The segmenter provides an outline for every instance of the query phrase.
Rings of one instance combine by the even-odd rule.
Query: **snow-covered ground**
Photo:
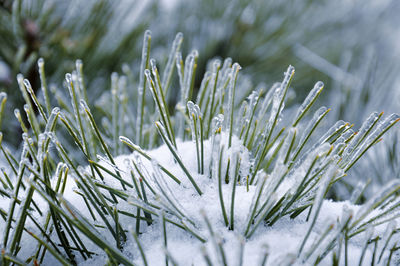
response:
[[[130,168],[132,158],[137,162],[142,161],[142,165],[149,171],[150,176],[154,174],[154,167],[155,162],[166,168],[183,182],[180,186],[164,174],[165,182],[177,206],[193,223],[192,229],[200,236],[205,239],[207,243],[203,243],[186,231],[166,222],[167,242],[167,250],[171,258],[181,265],[207,265],[203,255],[208,253],[213,265],[223,264],[221,255],[218,251],[221,243],[228,265],[261,265],[267,253],[267,265],[301,265],[305,254],[313,255],[322,253],[319,249],[324,247],[324,241],[314,246],[315,242],[330,226],[335,232],[336,224],[349,214],[356,215],[362,207],[346,202],[335,202],[325,199],[309,238],[305,245],[302,257],[297,259],[299,249],[310,225],[311,220],[307,221],[308,210],[294,219],[287,217],[282,218],[272,226],[260,226],[250,238],[244,239],[242,235],[245,229],[256,188],[256,186],[250,186],[248,192],[245,185],[237,186],[234,213],[234,231],[230,230],[225,226],[219,201],[217,180],[209,178],[208,174],[203,175],[197,174],[196,151],[194,142],[178,142],[178,149],[184,163],[194,178],[204,194],[199,196],[181,169],[174,160],[169,150],[165,145],[147,152],[153,159],[153,163],[143,158],[139,159],[137,153],[116,157],[116,166],[125,173],[123,178],[131,181]],[[148,265],[163,265],[165,260],[165,250],[160,219],[156,219],[149,227],[143,220],[140,226],[141,233],[139,239],[147,259]],[[70,174],[64,195],[67,200],[89,220],[94,222],[81,196],[75,193],[78,189],[74,181],[74,174]],[[348,265],[358,265],[365,241],[366,234],[362,233],[358,236],[350,239],[348,246]],[[90,265],[103,264],[107,259],[106,254],[84,236],[81,235],[87,249],[99,254],[86,261],[80,261],[79,265]],[[142,266],[143,262],[133,237],[128,233],[128,239],[123,248],[123,253],[132,260],[134,264]],[[23,238],[22,250],[19,255],[23,257],[29,257],[33,246],[37,245],[34,239],[25,234]],[[123,228],[134,230],[135,219],[120,214],[120,221]],[[224,185],[222,190],[226,207],[229,211],[232,184]],[[136,207],[121,200],[117,208],[136,215]],[[121,183],[111,176],[105,174],[104,183],[115,188],[121,188]],[[107,242],[114,246],[115,240],[105,228],[96,228]],[[240,149],[241,157],[245,160],[250,160],[249,154],[235,138],[233,147]],[[209,173],[210,155],[210,141],[205,142],[206,166],[205,173]],[[372,255],[371,248],[368,248],[363,261],[366,266],[370,264]],[[48,205],[36,194],[35,199],[41,209],[46,210]],[[323,261],[321,265],[331,265],[333,260],[330,252]],[[57,264],[49,253],[45,259],[44,265]],[[382,235],[387,226],[378,226],[373,234]],[[7,211],[9,202],[3,198],[0,202],[0,207]],[[214,234],[212,237],[205,223],[205,216],[209,220]],[[5,223],[0,222],[0,240],[3,236]],[[131,189],[126,192],[131,195],[133,201],[137,194]],[[103,166],[113,171],[107,162],[101,162]],[[35,231],[32,221],[28,221],[28,227]],[[89,171],[89,167],[79,169],[82,173]],[[157,197],[149,196],[149,201],[157,201]],[[344,265],[343,250],[340,259]],[[39,222],[44,222],[42,217],[37,217]],[[378,254],[382,247],[378,244]],[[150,181],[154,186],[156,179]],[[370,231],[367,236],[371,238]]]

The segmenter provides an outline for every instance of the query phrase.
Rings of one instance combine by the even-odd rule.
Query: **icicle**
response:
[[[350,160],[345,161],[350,163],[348,164],[350,165],[358,159],[365,150],[366,149],[375,141],[387,130],[395,123],[400,120],[400,115],[396,114],[393,114],[388,117],[382,122],[378,124],[378,125],[375,129],[361,144],[354,149],[352,153],[353,155]]]
[[[333,149],[332,154],[338,154],[346,144],[345,142],[345,138],[341,137],[337,139],[333,145],[334,148]]]
[[[184,88],[184,75],[185,73],[183,72],[182,65],[183,64],[182,55],[180,52],[177,52],[176,55],[176,65],[178,72],[179,81],[181,90],[181,98],[182,96],[182,91]]]
[[[155,85],[153,80],[151,76],[151,73],[149,69],[145,69],[144,74],[147,79],[150,83],[150,84],[154,84]],[[156,101],[157,100],[155,96],[155,93],[157,93],[157,91],[154,91],[153,87],[150,85],[149,87],[151,90],[153,94],[154,101]]]
[[[111,161],[107,158],[98,154],[96,156],[98,160],[104,163],[113,168],[113,170],[114,170],[121,173],[126,173],[126,172],[116,165],[110,162]]]
[[[29,152],[29,149],[27,145],[29,145],[25,142],[23,142],[23,144],[21,154],[21,160],[27,157]],[[21,165],[23,164],[19,164],[19,169],[21,169]]]
[[[196,117],[197,117],[195,109],[194,104],[192,101],[188,101],[187,104],[188,111],[190,120],[190,125],[192,136],[192,140],[195,144],[196,141],[196,138],[195,125],[194,125]]]
[[[37,156],[39,165],[42,171],[43,160],[46,155],[46,151],[45,148],[44,143],[46,143],[49,137],[48,134],[44,133],[40,133],[38,137],[38,147]]]
[[[329,138],[331,136],[336,132],[342,128],[347,124],[349,124],[342,120],[339,120],[318,140],[319,141],[315,143],[311,149],[314,149],[323,143],[325,143]]]
[[[150,62],[150,66],[149,70],[150,70],[154,77],[156,77],[158,72],[156,64],[156,60],[153,58],[151,58],[149,62]]]
[[[34,132],[36,134],[40,131],[38,121],[36,120],[36,116],[31,111],[31,109],[28,104],[25,104],[23,107],[27,117],[29,124],[31,125]]]
[[[308,123],[306,128],[304,129],[298,145],[295,150],[291,159],[293,161],[305,144],[308,138],[315,128],[315,125],[319,123],[319,122],[326,114],[330,109],[327,109],[327,108],[323,106],[316,111],[312,119]]]
[[[38,65],[39,75],[41,83],[41,88],[43,92],[43,95],[47,112],[49,113],[51,109],[50,104],[50,100],[48,94],[46,79],[45,74],[44,63],[45,65],[44,60],[43,58],[39,58],[37,63]]]
[[[349,221],[353,219],[354,215],[354,211],[351,209],[345,204],[342,208],[342,215],[340,221],[340,228],[338,228],[340,231],[344,229],[344,228],[348,223]]]
[[[293,137],[296,133],[296,128],[291,127],[289,130],[288,134],[279,152],[278,158],[277,159],[277,163],[283,163],[286,157],[288,152],[289,152],[289,148],[291,144]]]
[[[78,75],[76,71],[74,69],[71,74],[73,86],[74,86],[75,92],[78,99],[82,98],[82,97],[81,93],[82,89],[80,86],[79,80],[78,79]]]
[[[235,120],[236,120],[236,122],[234,126],[234,134],[239,137],[242,130],[246,125],[246,128],[249,121],[247,118],[248,106],[248,105],[247,101],[243,101],[240,108]],[[246,122],[247,120],[247,124]]]
[[[76,99],[75,94],[74,88],[72,86],[72,75],[69,73],[68,72],[65,76],[65,79],[67,84],[67,88],[68,88],[71,100],[71,104],[73,108],[75,116],[75,118],[76,118],[79,111],[78,108],[78,106],[76,106],[74,99]]]
[[[280,83],[274,83],[273,85],[268,91],[262,103],[261,104],[261,108],[257,116],[257,120],[261,122],[262,121],[267,120],[263,118],[266,114],[268,108],[272,102],[273,101],[273,97],[275,93],[276,90],[280,87]]]
[[[250,96],[248,98],[249,100],[248,109],[246,113],[246,117],[243,124],[244,125],[239,128],[244,131],[243,132],[244,135],[240,136],[243,141],[245,146],[248,145],[248,138],[249,134],[254,137],[253,130],[257,130],[257,126],[260,121],[257,121],[256,107],[258,106],[259,98],[259,94],[262,93],[262,89],[260,89],[252,92]]]
[[[146,81],[145,77],[144,72],[147,67],[150,49],[151,37],[151,31],[147,30],[144,35],[143,43],[142,54],[140,69],[139,81],[138,92],[137,99],[138,97],[137,111],[136,134],[136,142],[141,145],[142,135],[143,123],[143,119],[144,113],[143,113],[145,102],[145,97]]]
[[[193,78],[193,73],[198,55],[198,54],[197,50],[193,50],[187,57],[185,61],[184,78],[183,86],[181,92],[181,104],[183,107],[188,100],[190,92],[192,80],[194,77]]]
[[[217,94],[218,98],[217,98],[219,102],[220,108],[223,108],[223,96],[225,92],[224,91],[225,87],[231,76],[233,72],[232,65],[232,59],[230,58],[226,58],[224,61],[222,68],[221,67],[220,72],[217,84]]]
[[[84,100],[80,100],[80,104],[83,109],[90,112],[90,109],[88,105]]]
[[[150,70],[146,69],[144,72],[145,75],[147,79],[151,85],[149,86],[154,102],[156,105],[156,109],[160,117],[165,121],[166,117],[166,114],[164,113],[165,107],[163,104],[163,102],[160,98],[159,93],[159,89],[157,84],[155,84],[159,82],[155,82],[151,76],[151,74]],[[155,68],[154,64],[153,67],[154,67],[153,72],[154,76],[156,75]],[[154,61],[150,60],[151,63],[154,63]]]
[[[38,101],[30,83],[29,80],[25,79],[24,78],[23,83],[24,85],[26,90],[27,90],[37,109],[42,116],[45,121],[46,123],[47,121],[47,117],[42,107]]]
[[[283,82],[281,84],[280,91],[279,89],[282,98],[284,95],[284,89],[288,87],[289,83],[293,76],[295,72],[295,68],[292,66],[290,64],[287,70],[284,74],[285,76]]]
[[[218,115],[212,119],[212,132],[213,134],[220,133],[222,131],[222,127],[224,119],[224,115],[222,114],[220,114]]]
[[[17,81],[19,88],[26,103],[30,104],[31,106],[31,102],[28,94],[24,85],[24,76],[20,73],[16,75]]]
[[[22,138],[27,145],[27,147],[32,147],[33,147],[34,143],[33,144],[33,139],[29,137],[27,133],[23,132],[25,133],[22,133]],[[35,160],[32,160],[33,168],[37,169],[35,168],[38,166],[38,162],[36,161],[37,157],[37,154],[31,154],[31,157]],[[31,150],[29,148],[27,149]],[[31,153],[31,151],[28,152]]]
[[[173,43],[168,59],[163,75],[162,79],[162,83],[161,87],[167,92],[169,88],[169,84],[170,84],[173,72],[173,68],[175,63],[176,57],[177,52],[180,50],[181,45],[183,41],[183,35],[180,31],[176,36],[173,42]]]
[[[247,119],[250,119],[250,117],[254,111],[256,105],[258,101],[259,96],[259,92],[256,90],[254,90],[250,95],[248,98],[249,102],[248,107],[249,105],[249,110],[252,110],[252,112],[247,112]]]
[[[210,99],[209,103],[210,101],[209,107],[205,107],[208,108],[203,110],[208,110],[208,117],[209,121],[208,126],[210,126],[210,123],[212,118],[214,114],[214,109],[218,111],[218,108],[215,108],[218,103],[217,100],[219,99],[218,95],[219,95],[218,85],[218,81],[221,78],[220,76],[220,72],[221,62],[219,59],[215,59],[212,63],[211,83],[210,83],[209,87],[211,88],[211,92],[209,95]],[[217,80],[217,78],[218,76],[218,80]]]
[[[196,115],[198,118],[203,116],[202,115],[200,108],[196,103],[194,106],[194,110]]]
[[[223,65],[221,69],[221,80],[219,80],[223,83],[218,85],[223,85],[226,81],[227,77],[229,74],[231,70],[232,62],[232,58],[229,57],[224,59]]]
[[[143,209],[145,211],[149,211],[153,213],[151,214],[155,213],[154,214],[158,212],[158,210],[150,205],[150,204],[136,198],[132,196],[128,198],[127,203]]]
[[[373,112],[362,125],[356,136],[351,140],[348,146],[344,151],[344,156],[348,157],[354,150],[356,146],[357,144],[358,146],[359,142],[361,139],[365,134],[376,122],[379,119],[380,115],[378,112]]]
[[[158,71],[156,67],[155,59],[151,59],[150,62],[154,79],[154,81],[151,77],[150,72],[147,68],[145,71],[145,75],[150,83],[149,89],[150,88],[156,107],[161,118],[166,127],[166,129],[168,133],[168,137],[174,144],[176,146],[175,140],[174,138],[172,126],[170,123],[167,107],[165,105],[165,101],[163,93],[159,79]]]
[[[299,108],[296,115],[293,123],[294,128],[297,124],[305,114],[307,111],[312,105],[321,92],[323,90],[324,86],[323,82],[319,81],[318,81],[308,95],[302,104]]]
[[[29,137],[27,133],[23,132],[25,133],[22,133],[22,137],[23,139],[28,145],[33,146],[33,142],[34,143],[32,138]]]
[[[119,81],[119,77],[117,73],[113,72],[111,75],[111,88],[112,116],[112,125],[113,131],[112,133],[114,145],[113,145],[115,156],[118,152],[119,148],[119,144],[118,137],[120,135],[119,128],[120,130],[119,110],[120,104],[121,104],[119,100],[119,89],[118,85]]]
[[[314,165],[314,167],[310,174],[308,175],[308,179],[306,180],[300,179],[305,177],[306,173],[311,166],[314,160],[318,157],[320,158],[324,156],[331,150],[332,146],[328,143],[323,143],[322,145],[313,150],[306,153],[305,154],[306,158],[304,159],[298,160],[298,161],[291,170],[288,176],[292,177],[296,180],[291,190],[294,193],[298,188],[302,182],[304,183],[312,177],[314,172],[317,168],[319,170],[318,163]]]
[[[362,181],[359,181],[355,188],[353,190],[352,195],[351,193],[350,203],[355,204],[357,204],[356,203],[360,197],[366,185],[366,183]]]
[[[56,119],[57,117],[60,113],[60,108],[56,107],[54,108],[53,108],[50,115],[48,119],[48,123],[47,123],[45,128],[45,132],[49,132],[53,130],[53,128],[55,125]]]
[[[17,119],[19,122],[21,120],[22,122],[22,118],[21,115],[20,110],[16,108],[15,110],[14,108],[14,115]],[[22,125],[21,126],[22,128]]]
[[[142,156],[141,158],[138,153],[136,151],[133,153],[133,157],[132,159],[133,161],[136,165],[139,171],[146,177],[147,177],[147,180],[151,180],[150,176],[151,176],[149,172],[145,166],[142,160]]]
[[[354,130],[352,129],[346,129],[346,132],[343,133],[341,137],[345,139],[346,141],[354,134]]]
[[[133,149],[136,150],[142,151],[142,148],[138,145],[134,144],[130,139],[124,136],[119,136],[119,140],[122,142],[124,142],[128,144],[130,147],[131,145]]]
[[[138,95],[140,96],[143,94],[144,90],[144,82],[145,84],[144,72],[147,67],[146,65],[149,55],[150,44],[151,38],[151,31],[147,30],[146,31],[144,35],[143,45],[142,52],[142,57],[140,69],[140,73],[141,73],[139,81]]]
[[[264,130],[264,134],[267,135],[271,130],[275,120],[281,110],[279,110],[281,100],[279,96],[281,94],[279,93],[280,87],[277,87],[275,91],[273,97],[271,111],[268,122]]]
[[[220,114],[218,115],[212,119],[211,128],[211,134],[212,152],[214,149],[214,140],[216,135],[220,135],[221,131],[222,131],[222,127],[224,119],[224,115],[222,114]]]
[[[207,110],[208,107],[203,105],[208,103],[203,99],[209,95],[210,95],[210,82],[212,75],[211,73],[207,71],[204,75],[203,79],[202,79],[200,87],[197,95],[196,102],[200,105],[203,110]],[[207,84],[207,89],[206,87]],[[210,97],[212,96],[208,96]]]
[[[209,165],[210,177],[213,176],[215,177],[214,173],[210,173],[213,168],[217,168],[214,164],[218,162],[219,149],[220,149],[221,136],[220,134],[224,118],[223,114],[219,114],[219,115],[213,118],[211,127],[212,131],[211,140],[211,153]]]
[[[377,127],[367,139],[366,143],[370,143],[376,138],[383,132],[388,128],[395,123],[400,120],[400,115],[393,113],[383,121],[379,123],[378,127]]]
[[[28,81],[30,80],[24,79],[23,81],[25,88],[28,92],[32,99],[33,98],[35,97],[35,94],[32,88],[32,86],[30,82]],[[34,101],[35,106],[38,108],[39,108],[39,107],[36,101]]]
[[[212,72],[215,73],[221,68],[221,60],[219,59],[214,59],[212,62]]]
[[[177,109],[184,113],[186,108],[185,107],[188,100],[191,95],[191,93],[195,71],[197,62],[198,52],[194,49],[186,58],[183,73],[182,72],[182,57],[180,53],[177,53],[177,59],[176,63],[177,65],[180,83],[181,91],[181,98],[177,105]],[[184,139],[184,131],[185,117],[181,113],[177,123],[178,125],[178,137]]]
[[[230,80],[228,88],[228,101],[226,111],[226,113],[230,115],[228,115],[226,121],[225,119],[226,125],[227,130],[228,128],[229,136],[228,147],[230,147],[231,143],[231,139],[233,128],[233,116],[235,105],[235,101],[234,103],[236,93],[235,92],[238,73],[241,68],[239,64],[238,63],[234,63],[232,67],[232,73],[230,77]]]
[[[72,81],[72,77],[71,73],[66,73],[65,75],[65,79],[68,84],[70,84]]]
[[[80,92],[82,96],[83,96],[85,100],[89,100],[87,99],[86,90],[84,85],[83,74],[83,64],[82,60],[78,59],[75,63],[76,68],[77,80],[79,89],[80,87]]]
[[[0,92],[0,103],[2,103],[6,98],[7,100],[7,93],[3,92]]]
[[[120,134],[125,135],[126,133],[126,125],[130,122],[132,121],[130,116],[126,115],[128,114],[128,106],[127,106],[129,98],[127,90],[127,86],[128,78],[125,76],[121,76],[118,83],[118,87],[120,91],[118,95],[119,102],[121,103],[120,110],[121,114],[119,116],[118,122],[120,126],[120,131],[119,129]],[[120,155],[123,151],[121,145],[118,146],[120,147],[119,153]],[[118,138],[120,136],[118,135],[114,137]]]

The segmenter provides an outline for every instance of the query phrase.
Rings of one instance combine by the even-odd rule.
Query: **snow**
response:
[[[197,194],[189,180],[176,162],[168,148],[164,145],[154,150],[146,151],[154,160],[150,161],[135,153],[115,158],[117,167],[124,173],[123,178],[131,181],[130,170],[130,161],[134,159],[151,173],[155,173],[153,165],[158,164],[166,168],[183,182],[179,185],[163,173],[162,176],[181,212],[196,225],[192,228],[199,235],[208,241],[204,244],[189,233],[167,222],[167,249],[172,259],[182,265],[207,265],[202,254],[207,253],[214,265],[218,263],[221,259],[214,245],[222,243],[228,265],[240,265],[241,248],[243,247],[243,265],[259,265],[268,251],[267,265],[288,264],[300,265],[301,260],[295,260],[301,243],[310,225],[307,219],[308,210],[304,212],[293,220],[288,217],[281,218],[272,227],[263,225],[258,227],[252,237],[244,241],[242,236],[246,227],[250,207],[256,190],[256,186],[250,186],[248,192],[245,185],[237,186],[236,191],[234,221],[235,231],[230,230],[225,226],[219,202],[218,189],[218,184],[215,178],[209,178],[209,173],[211,141],[207,140],[204,144],[205,152],[205,175],[197,174],[196,144],[192,141],[184,142],[177,142],[178,151],[185,165],[203,192],[201,196]],[[343,218],[343,210],[347,208],[356,214],[361,207],[347,202],[334,202],[330,200],[323,200],[318,217],[306,244],[304,250],[310,249],[311,245],[326,229],[330,225]],[[156,218],[152,225],[148,226],[144,221],[141,222],[139,239],[145,253],[149,265],[159,265],[165,262],[165,252],[162,234],[160,228],[160,220]],[[82,198],[76,193],[78,189],[74,181],[75,174],[71,173],[68,180],[64,197],[88,219],[92,221],[90,214]],[[362,251],[364,234],[349,240],[349,265],[357,265]],[[142,265],[143,262],[133,237],[128,233],[128,238],[122,252],[131,259],[135,265]],[[107,259],[106,254],[82,235],[85,246],[99,255],[85,261],[78,261],[80,265],[104,264]],[[236,137],[232,137],[232,149],[227,151],[225,155],[239,153],[245,166],[250,164],[251,156]],[[34,239],[24,234],[21,257],[30,255],[30,246],[37,245]],[[232,184],[223,184],[222,190],[226,209],[229,214],[231,199]],[[120,221],[124,229],[134,230],[135,219],[120,214]],[[118,203],[117,208],[136,215],[136,207],[122,200]],[[115,188],[121,189],[121,183],[111,176],[105,174],[105,183]],[[109,232],[105,229],[96,228],[107,242],[114,246],[115,241]],[[216,235],[213,239],[206,225],[204,215],[208,218]],[[321,265],[332,265],[332,255],[330,254],[323,260]],[[0,202],[0,207],[7,211],[9,202],[4,197]],[[35,199],[44,211],[46,203],[36,194]],[[368,249],[364,258],[364,263],[370,262],[372,250]],[[375,227],[375,233],[384,234],[385,226]],[[102,159],[100,164],[112,171],[115,169]],[[45,260],[44,265],[55,263],[49,254]],[[289,179],[283,186],[287,191],[294,181]],[[3,239],[4,223],[0,221],[0,239]],[[132,188],[126,192],[134,197],[136,193]],[[86,167],[78,169],[82,173],[90,169]],[[28,226],[34,230],[34,226],[28,218]],[[226,142],[227,138],[222,134],[221,141]],[[154,200],[149,191],[148,196],[150,200]],[[344,256],[340,256],[343,264]],[[154,180],[150,180],[155,187]],[[95,223],[100,224],[100,219]]]

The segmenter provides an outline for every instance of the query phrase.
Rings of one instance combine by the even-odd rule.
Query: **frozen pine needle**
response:
[[[295,71],[293,66],[288,67],[281,82],[269,87],[259,86],[245,98],[241,95],[245,87],[239,65],[229,58],[223,61],[215,59],[209,64],[199,88],[197,86],[199,54],[195,49],[185,57],[181,51],[183,35],[178,32],[163,66],[150,57],[151,32],[146,30],[137,80],[127,65],[123,66],[123,74],[111,74],[110,100],[96,106],[89,102],[81,60],[76,62],[76,70],[64,77],[70,100],[63,102],[58,94],[49,92],[42,58],[38,62],[42,91],[37,91],[19,74],[18,81],[26,104],[23,111],[16,109],[15,114],[23,133],[23,148],[19,155],[10,152],[3,144],[4,140],[0,134],[0,149],[7,167],[2,169],[0,177],[0,210],[1,264],[6,266],[28,263],[75,265],[88,264],[158,265],[161,261],[167,265],[216,265],[252,265],[329,264],[332,258],[338,264],[399,262],[397,250],[400,200],[400,186],[398,181],[392,181],[364,202],[365,192],[370,181],[359,182],[348,202],[336,202],[328,199],[336,185],[345,185],[357,163],[400,119],[397,113],[384,117],[383,113],[373,112],[357,132],[349,122],[341,121],[327,125],[330,108],[324,107],[316,108],[318,96],[323,92],[324,84],[319,80],[297,110],[290,110],[288,118],[285,108]],[[0,125],[7,95],[0,93]],[[180,94],[175,104],[171,97],[176,86]],[[127,88],[136,88],[132,95]],[[60,106],[53,106],[54,97]],[[42,92],[44,100],[37,96]]]

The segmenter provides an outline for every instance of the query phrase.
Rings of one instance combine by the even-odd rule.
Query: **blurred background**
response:
[[[84,76],[90,104],[99,106],[110,91],[110,75],[113,71],[126,75],[130,80],[138,79],[144,30],[152,30],[152,55],[161,66],[165,65],[172,41],[178,31],[184,34],[183,52],[189,53],[193,48],[199,51],[199,59],[196,88],[200,86],[200,82],[209,59],[230,57],[242,66],[241,78],[251,89],[264,82],[267,87],[282,79],[283,72],[289,64],[297,68],[290,100],[293,107],[305,98],[306,94],[319,79],[326,84],[321,103],[333,108],[330,117],[332,123],[340,118],[355,124],[355,129],[360,127],[363,120],[373,111],[400,112],[400,22],[400,1],[394,0],[339,0],[335,1],[289,0],[283,1],[261,0],[202,0],[143,1],[81,0],[64,1],[60,0],[0,0],[0,90],[7,93],[6,115],[3,119],[1,129],[11,149],[18,149],[21,132],[14,116],[14,109],[23,110],[23,99],[16,80],[16,74],[21,73],[29,80],[40,95],[40,78],[36,63],[39,58],[44,58],[47,81],[54,99],[66,97],[67,91],[63,86],[64,75],[74,69],[76,58],[84,62]],[[400,177],[399,129],[397,128],[361,162],[367,167],[358,167],[356,175],[366,180],[370,178],[377,184],[385,183],[388,179]],[[169,99],[173,104],[178,96],[173,89]]]

